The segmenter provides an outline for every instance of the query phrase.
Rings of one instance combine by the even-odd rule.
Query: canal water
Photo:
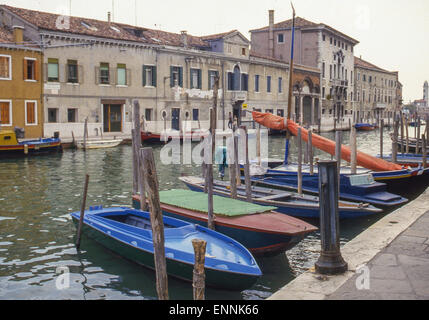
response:
[[[62,154],[0,161],[0,299],[156,299],[155,273],[121,258],[84,236],[82,240],[82,250],[79,254],[74,246],[76,230],[68,213],[79,211],[85,174],[90,174],[90,181],[87,205],[120,206],[130,206],[132,193],[131,146],[121,146],[113,149],[93,150],[87,152],[67,150]],[[319,233],[309,236],[293,249],[284,254],[274,257],[257,259],[264,275],[251,289],[241,292],[235,292],[207,289],[206,299],[238,299],[251,300],[264,299],[313,266],[318,259],[320,248]],[[158,173],[161,189],[185,188],[177,178],[183,175],[198,175],[201,171],[199,167],[178,165],[164,166],[159,159],[161,147],[154,147]],[[373,217],[341,222],[341,243],[345,244],[386,214]],[[170,299],[192,299],[192,284],[169,278]],[[357,135],[359,149],[371,154],[379,153],[379,139],[377,131]],[[284,158],[284,137],[270,137],[269,154],[271,158]],[[385,152],[390,153],[391,143],[389,132],[385,131]],[[64,268],[69,268],[70,282],[60,280]],[[292,160],[296,159],[296,147],[294,141],[291,148]],[[408,195],[412,200],[423,190],[419,189]],[[348,144],[349,134],[344,132],[344,143]],[[319,158],[331,158],[326,155],[316,153]],[[325,134],[332,139],[334,134]],[[308,221],[316,225],[318,221]]]

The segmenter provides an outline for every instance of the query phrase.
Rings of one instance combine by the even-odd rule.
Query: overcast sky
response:
[[[322,22],[360,41],[355,51],[356,55],[382,68],[392,71],[399,71],[400,80],[404,86],[404,101],[423,99],[423,82],[429,79],[429,0],[295,0],[294,5],[299,16],[317,23]],[[108,11],[112,11],[116,22],[121,22],[178,33],[184,29],[193,35],[204,35],[229,31],[237,29],[250,39],[249,30],[268,25],[268,9],[275,9],[275,23],[291,18],[291,11],[290,1],[286,0],[160,0],[156,1],[137,0],[71,0],[71,15],[106,20]],[[0,0],[0,3],[25,8],[64,14],[70,14],[70,0]]]

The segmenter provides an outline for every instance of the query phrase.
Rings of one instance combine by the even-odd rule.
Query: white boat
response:
[[[98,140],[90,140],[86,141],[86,149],[96,149],[107,148],[111,148],[115,147],[119,145],[123,142],[123,139],[111,139],[109,140],[105,139],[102,139]],[[77,142],[77,148],[81,149],[85,149],[85,145],[83,141],[79,141],[81,142]]]

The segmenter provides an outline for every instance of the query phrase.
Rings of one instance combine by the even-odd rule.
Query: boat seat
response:
[[[286,200],[290,199],[292,196],[292,194],[290,193],[283,193],[279,194],[276,194],[274,195],[261,198],[258,198],[258,200],[265,200],[263,201],[270,200],[280,200],[278,199]]]
[[[136,227],[138,228],[147,230],[151,230],[151,226],[149,222],[147,221],[138,217],[130,215],[128,215],[125,221],[125,224]]]

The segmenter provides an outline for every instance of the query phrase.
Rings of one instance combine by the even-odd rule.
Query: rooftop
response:
[[[12,32],[2,27],[0,27],[0,43],[10,43],[14,41]]]
[[[355,67],[358,67],[368,69],[385,73],[396,73],[394,72],[388,71],[377,66],[362,59],[357,57],[355,57]]]
[[[38,11],[20,8],[4,5],[0,5],[0,7],[10,11],[24,20],[42,30],[54,31],[63,33],[67,33],[104,38],[118,40],[129,41],[159,45],[179,46],[183,46],[182,35],[180,34],[145,28],[119,23],[111,22],[79,17],[69,17],[69,29],[63,29],[67,24],[65,19],[61,25],[61,15]],[[205,48],[209,45],[199,37],[187,35],[188,47],[201,47]]]
[[[356,45],[360,42],[331,27],[325,24],[321,23],[315,23],[300,17],[295,17],[295,28],[306,29],[325,28],[346,38],[350,41]],[[294,21],[291,19],[274,24],[274,29],[291,29]],[[254,32],[268,31],[270,26],[268,26],[257,29],[250,30],[251,33]]]

